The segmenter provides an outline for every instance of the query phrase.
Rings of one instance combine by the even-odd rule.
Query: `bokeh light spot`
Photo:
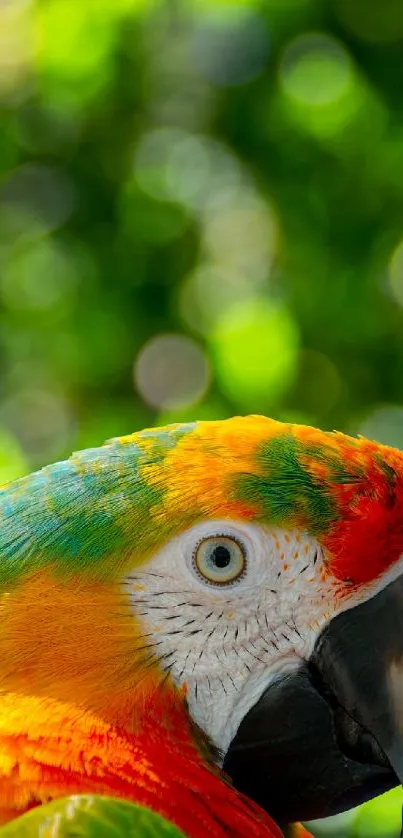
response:
[[[276,240],[276,223],[269,204],[259,199],[257,195],[249,194],[245,189],[245,194],[236,204],[230,200],[213,205],[205,218],[204,239],[206,249],[211,259],[228,273],[240,278],[247,277],[249,282],[254,285],[262,283],[267,279],[273,257]]]
[[[228,9],[224,12],[218,8],[213,14],[202,16],[195,27],[191,46],[198,69],[205,78],[218,85],[235,85],[244,83],[255,77],[261,70],[269,50],[269,38],[264,19],[252,10],[238,7],[230,13]]]
[[[279,109],[287,120],[297,125],[298,129],[317,138],[343,157],[355,157],[363,152],[365,147],[376,147],[387,125],[388,114],[383,101],[366,77],[353,62],[345,46],[329,34],[310,33],[297,37],[286,49],[279,70]]]
[[[10,244],[14,246],[17,240],[27,238],[32,239],[46,234],[62,226],[74,210],[76,198],[74,186],[64,172],[58,169],[42,165],[26,164],[13,171],[3,183],[0,190],[0,244]]]
[[[196,270],[186,277],[180,289],[179,302],[179,309],[185,323],[194,331],[204,335],[208,335],[224,311],[228,312],[234,305],[256,296],[256,291],[261,283],[255,281],[247,275],[235,273],[226,269],[226,266],[218,265],[213,262],[199,264]]]
[[[161,409],[176,409],[186,407],[199,401],[203,396],[207,389],[209,381],[209,365],[207,359],[200,346],[193,340],[186,336],[178,334],[162,334],[149,340],[141,350],[135,362],[134,369],[134,376],[136,385],[143,399],[152,406]]]
[[[302,104],[317,106],[325,105],[336,102],[345,93],[353,78],[350,58],[344,46],[335,39],[327,35],[311,33],[297,37],[288,47],[284,55],[280,68],[280,76],[283,87],[288,94]]]
[[[114,67],[114,48],[118,34],[118,27],[129,8],[128,0],[117,0],[111,3],[104,0],[89,0],[85,3],[80,0],[48,0],[43,3],[38,3],[35,15],[36,58],[38,84],[48,102],[53,101],[59,103],[63,97],[65,109],[73,111],[82,111],[88,101],[98,96],[111,80]]]
[[[66,250],[59,247],[50,240],[44,239],[11,255],[5,262],[0,278],[0,292],[4,303],[9,309],[19,311],[46,311],[51,310],[54,317],[57,309],[69,311],[76,285],[76,270],[77,266]]]
[[[100,3],[83,3],[79,0],[50,0],[40,5],[36,16],[37,28],[37,48],[40,61],[44,63],[47,69],[59,74],[80,78],[99,69],[114,36],[111,17]]]
[[[29,8],[31,4],[28,0],[1,0],[0,5],[0,98],[11,99],[24,98],[29,88],[28,80],[29,76],[29,70],[33,53],[32,18]]]
[[[153,130],[143,135],[136,150],[134,160],[134,170],[137,181],[141,189],[155,199],[164,200],[176,197],[175,192],[175,186],[172,182],[175,178],[175,167],[169,172],[170,159],[175,150],[182,145],[184,141],[189,140],[192,145],[192,153],[186,155],[191,158],[192,170],[190,174],[190,180],[187,180],[188,190],[193,195],[200,188],[207,173],[206,171],[207,161],[203,150],[191,137],[174,128],[167,127]],[[187,168],[185,159],[183,173]],[[180,179],[181,173],[180,169],[177,174]]]
[[[26,383],[16,387],[3,401],[0,407],[0,417],[6,428],[11,429],[34,465],[49,461],[62,451],[68,450],[72,443],[75,431],[75,425],[70,406],[62,393],[58,393],[56,385],[53,389],[40,386],[31,385],[27,376]]]
[[[289,388],[295,376],[298,345],[298,332],[297,327],[288,309],[283,306],[273,304],[263,298],[258,298],[236,306],[218,320],[212,339],[212,346],[215,356],[217,375],[221,388],[236,405],[250,411],[270,410],[277,401]]]
[[[234,197],[240,188],[241,178],[240,166],[232,153],[222,144],[211,138],[193,134],[173,128],[165,127],[145,133],[139,142],[134,158],[134,171],[137,182],[142,190],[155,199],[178,201],[196,213],[200,213],[213,201],[222,195]]]

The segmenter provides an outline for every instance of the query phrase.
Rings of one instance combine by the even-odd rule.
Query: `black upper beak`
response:
[[[260,804],[281,823],[325,817],[353,807],[385,791],[403,781],[403,576],[367,601],[335,617],[323,630],[317,641],[311,659],[292,674],[281,676],[269,686],[242,722],[225,758],[224,768],[233,780],[235,786]]]

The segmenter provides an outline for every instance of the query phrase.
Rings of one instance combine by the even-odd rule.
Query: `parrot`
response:
[[[80,452],[7,485],[0,490],[0,819],[4,831],[24,822],[37,836],[38,817],[60,819],[60,812],[106,813],[116,807],[147,807],[189,838],[230,835],[280,838],[284,824],[337,814],[397,785],[403,781],[403,572],[403,452],[369,440],[254,415],[147,429]],[[303,827],[295,826],[294,835],[304,835]]]

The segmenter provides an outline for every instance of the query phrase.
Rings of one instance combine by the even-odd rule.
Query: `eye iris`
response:
[[[211,557],[211,561],[217,568],[222,569],[226,567],[230,564],[231,560],[231,556],[230,552],[228,548],[222,545],[218,545],[212,550]]]
[[[211,584],[220,585],[227,585],[232,583],[244,575],[246,564],[246,557],[245,552],[240,542],[231,536],[219,535],[206,537],[197,547],[193,556],[193,560],[197,571],[203,578]]]

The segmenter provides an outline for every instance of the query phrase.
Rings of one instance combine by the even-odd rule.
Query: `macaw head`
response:
[[[133,730],[139,723],[153,691],[168,704],[174,692],[236,785],[281,821],[320,817],[346,809],[398,783],[403,777],[403,453],[371,442],[254,416],[152,429],[114,440],[102,447],[85,451],[4,488],[0,494],[1,689],[73,701]]]

